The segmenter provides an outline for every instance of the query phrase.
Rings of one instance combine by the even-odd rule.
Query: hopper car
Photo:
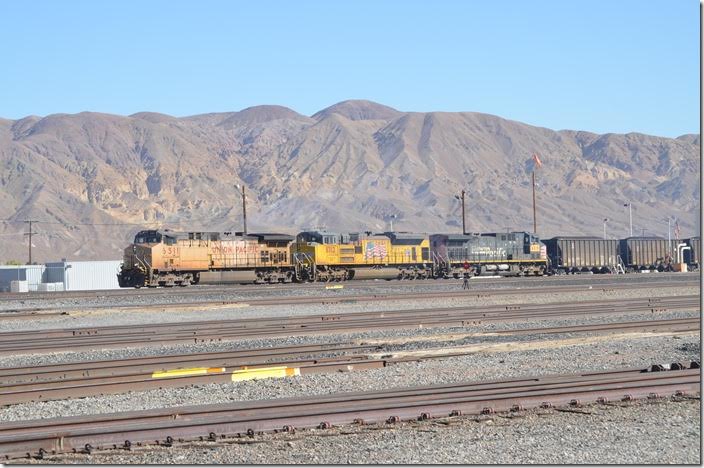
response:
[[[665,239],[657,237],[630,237],[619,241],[619,252],[627,271],[651,270],[664,271],[672,271],[676,258],[677,246],[685,242],[673,239],[669,241]]]
[[[701,258],[701,241],[700,237],[692,237],[685,241],[690,248],[690,249],[684,251],[684,260],[686,264],[687,262],[689,268],[693,270],[699,270],[700,266]]]
[[[615,239],[603,239],[595,237],[576,237],[562,236],[544,240],[546,246],[551,268],[556,274],[592,273],[613,273],[617,271],[620,259],[619,254],[619,241]]]

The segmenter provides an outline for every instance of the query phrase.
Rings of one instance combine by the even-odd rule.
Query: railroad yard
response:
[[[536,278],[476,278],[463,290],[462,280],[370,281],[312,284],[202,286],[109,291],[0,294],[0,461],[11,463],[701,463],[700,428],[700,276],[696,272],[615,275],[570,275]]]

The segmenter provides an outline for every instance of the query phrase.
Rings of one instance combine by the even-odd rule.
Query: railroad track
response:
[[[236,284],[226,285],[198,285],[187,288],[160,288],[126,289],[87,291],[67,291],[18,293],[0,292],[0,301],[59,299],[149,296],[162,296],[167,297],[206,294],[226,294],[255,292],[259,293],[283,290],[322,289],[328,283],[285,283],[279,284],[245,285]],[[653,276],[635,275],[630,276],[596,275],[573,275],[542,277],[501,278],[496,286],[526,285],[560,283],[573,283],[589,285],[636,283],[656,285],[662,283],[698,282],[699,273],[659,273]],[[448,287],[448,281],[458,282],[457,279],[439,280],[380,281],[370,280],[358,280],[333,284],[343,284],[347,289],[376,287]],[[477,281],[481,282],[485,279],[478,276]]]
[[[687,296],[591,301],[571,303],[523,304],[400,310],[392,311],[305,315],[295,316],[150,324],[5,332],[0,334],[0,355],[78,350],[83,349],[101,349],[160,344],[215,342],[240,339],[327,333],[349,333],[370,330],[405,328],[454,327],[470,327],[489,322],[559,318],[588,315],[657,312],[676,310],[695,309],[699,307],[699,296]]]
[[[364,370],[384,367],[400,362],[443,358],[469,354],[448,346],[440,350],[430,349],[431,354],[408,358],[396,358],[393,354],[385,353],[383,344],[332,343],[320,345],[304,345],[223,352],[198,353],[70,363],[0,369],[0,406],[33,401],[42,401],[119,393],[130,391],[182,387],[196,384],[227,383],[232,381],[317,373]],[[507,330],[491,333],[498,334],[529,334],[586,333],[638,331],[670,331],[683,332],[699,330],[701,325],[699,317],[685,319],[658,320],[582,325],[578,326]],[[378,354],[385,357],[375,358]]]
[[[123,305],[92,305],[57,307],[40,307],[16,309],[7,309],[0,312],[0,319],[34,319],[48,316],[71,315],[62,309],[81,310],[101,310],[108,309],[118,311],[179,310],[218,306],[230,306],[234,307],[247,306],[298,305],[320,304],[325,305],[378,301],[451,299],[473,297],[482,298],[520,294],[533,295],[553,293],[563,293],[593,291],[612,292],[618,290],[645,289],[652,288],[653,284],[643,283],[608,283],[599,285],[537,286],[533,288],[495,288],[443,291],[431,291],[415,293],[366,294],[362,295],[348,294],[339,294],[323,296],[289,296],[228,300],[218,300],[206,299],[195,301]],[[668,288],[696,286],[699,282],[676,282],[658,283],[657,288]]]
[[[640,369],[629,369],[566,375],[555,375],[354,393],[343,393],[310,397],[240,402],[229,404],[168,408],[164,409],[4,423],[0,425],[0,457],[6,460],[24,457],[42,458],[53,454],[111,449],[126,450],[142,445],[171,445],[194,440],[219,440],[232,437],[252,437],[264,431],[292,431],[298,428],[329,428],[333,426],[356,423],[395,423],[406,420],[440,418],[474,414],[486,414],[540,407],[577,406],[594,403],[698,393],[701,376],[698,362]]]

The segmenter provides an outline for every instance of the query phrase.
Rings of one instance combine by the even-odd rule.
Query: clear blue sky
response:
[[[345,99],[369,99],[406,111],[480,111],[555,129],[580,129],[598,132],[640,132],[670,137],[699,131],[699,2],[694,0],[512,1],[231,1],[33,1],[0,2],[0,116],[7,118],[89,110],[127,115],[139,111],[154,111],[179,116],[218,111],[231,111],[258,104],[281,104],[307,115]]]

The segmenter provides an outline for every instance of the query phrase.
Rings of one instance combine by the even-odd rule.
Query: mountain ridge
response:
[[[239,111],[176,117],[154,112],[139,112],[128,116],[91,112],[29,116],[16,120],[0,119],[0,219],[13,220],[0,225],[0,260],[23,259],[27,241],[19,234],[25,218],[57,223],[38,225],[34,258],[117,258],[139,226],[204,229],[241,230],[241,198],[234,185],[245,184],[248,195],[248,225],[259,230],[297,230],[326,223],[328,228],[348,230],[387,230],[390,219],[398,229],[434,232],[461,230],[461,216],[454,195],[466,189],[469,230],[533,229],[530,189],[531,153],[540,153],[544,166],[538,170],[538,234],[601,234],[604,217],[614,236],[624,237],[627,220],[622,204],[630,200],[634,207],[634,226],[663,236],[662,218],[678,216],[683,232],[694,233],[697,221],[700,135],[690,133],[672,139],[633,132],[625,134],[549,129],[478,112],[404,112],[370,101],[348,99],[307,116],[280,105],[253,106]]]

